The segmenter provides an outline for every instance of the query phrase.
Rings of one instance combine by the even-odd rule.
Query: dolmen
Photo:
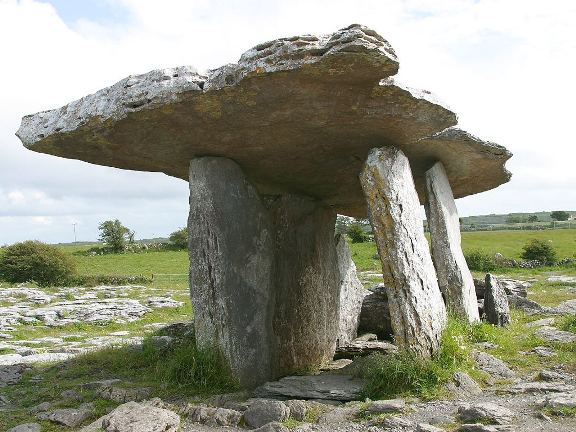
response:
[[[461,251],[458,215],[454,199],[490,190],[510,180],[504,163],[512,156],[503,146],[482,140],[456,127],[458,117],[429,92],[406,87],[394,78],[400,65],[391,44],[373,30],[356,24],[327,35],[288,37],[260,44],[244,53],[237,62],[201,74],[189,66],[162,69],[130,77],[58,109],[25,116],[16,135],[32,151],[123,169],[164,173],[190,182],[189,240],[190,286],[197,343],[219,349],[244,386],[250,387],[283,375],[314,369],[333,358],[338,336],[341,279],[334,231],[336,214],[370,218],[382,265],[395,344],[427,358],[437,351],[448,310],[471,322],[478,320],[474,283]],[[432,253],[424,235],[420,205],[425,205],[431,235]]]

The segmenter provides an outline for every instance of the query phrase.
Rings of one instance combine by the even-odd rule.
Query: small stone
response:
[[[4,387],[4,386],[16,384],[21,378],[23,374],[27,367],[23,364],[16,364],[10,365],[0,366],[0,387]]]
[[[496,427],[479,423],[474,423],[476,424],[464,424],[460,426],[457,430],[459,432],[498,432],[498,429]]]
[[[368,406],[367,411],[371,413],[375,413],[380,414],[384,413],[399,412],[403,411],[406,407],[405,399],[392,399],[390,400],[378,400],[373,402]]]
[[[572,374],[563,372],[559,372],[551,370],[545,370],[547,369],[541,371],[538,375],[538,379],[545,381],[576,381],[576,376]]]
[[[424,423],[421,423],[417,425],[415,432],[443,432],[443,429]]]
[[[463,422],[481,422],[491,424],[505,424],[510,422],[514,416],[513,412],[495,403],[489,402],[485,402],[472,405],[461,405],[458,409],[458,415]]]
[[[40,413],[35,416],[40,420],[47,420],[54,423],[74,428],[76,427],[92,415],[93,409],[93,404],[84,404],[77,408],[69,408],[57,409],[53,411]]]
[[[34,414],[42,412],[49,410],[52,405],[52,403],[46,401],[30,408],[28,409],[29,413]]]
[[[290,411],[290,417],[298,421],[303,421],[306,415],[307,407],[305,401],[301,400],[288,400],[284,402],[288,407]]]
[[[131,401],[140,401],[145,399],[149,396],[151,392],[151,388],[123,388],[112,386],[105,386],[99,389],[97,393],[100,397],[120,403],[123,403]]]
[[[498,348],[498,345],[491,342],[479,342],[474,344],[477,348],[486,350],[487,349],[493,349]]]
[[[414,423],[407,419],[397,416],[388,416],[383,421],[383,425],[388,428],[396,430],[399,429],[414,428]]]
[[[453,377],[453,382],[447,384],[446,386],[447,390],[456,395],[462,397],[468,396],[477,395],[482,393],[482,388],[467,374],[463,372],[456,372]]]
[[[60,393],[61,397],[68,399],[82,400],[82,397],[77,391],[73,390],[69,389],[71,390],[65,390]]]
[[[497,358],[490,354],[480,351],[473,351],[472,356],[475,361],[478,368],[483,371],[487,373],[494,379],[507,379],[514,378],[516,375],[503,361]]]
[[[576,334],[567,331],[563,331],[558,329],[554,327],[547,326],[543,326],[535,332],[535,335],[545,340],[550,342],[567,343],[571,343],[576,342]]]
[[[254,430],[253,432],[289,432],[289,429],[285,426],[280,423],[276,422],[271,422],[259,428]]]
[[[557,354],[552,348],[543,346],[537,346],[531,350],[531,352],[538,355],[542,357],[547,357],[556,356]]]
[[[349,421],[358,410],[353,408],[338,407],[329,411],[328,411],[321,414],[317,421],[318,424],[326,425],[331,424],[340,424]]]
[[[135,432],[139,431],[154,432],[177,432],[180,427],[180,417],[176,413],[166,409],[158,408],[134,402],[128,402],[116,408],[109,414],[103,417],[91,425],[91,426],[100,422],[101,428],[108,432]]]
[[[569,393],[561,393],[549,396],[547,396],[544,402],[544,406],[555,409],[572,408],[576,408],[576,392],[573,391]]]
[[[189,408],[189,413],[188,417],[191,421],[208,425],[209,426],[237,426],[242,418],[242,413],[234,410],[223,408],[215,408],[199,406]]]
[[[287,405],[280,401],[261,399],[256,399],[244,413],[244,420],[249,427],[258,428],[272,422],[281,422],[287,419],[290,414],[290,411]]]
[[[526,327],[536,327],[551,326],[555,323],[555,318],[545,318],[530,322],[526,324]]]
[[[567,392],[575,390],[575,387],[572,385],[568,385],[560,383],[545,382],[541,381],[537,381],[535,382],[526,382],[513,385],[515,386],[510,387],[509,391],[513,393],[526,393],[549,392]]]
[[[10,432],[41,432],[41,425],[37,423],[26,423],[14,427],[7,431]]]

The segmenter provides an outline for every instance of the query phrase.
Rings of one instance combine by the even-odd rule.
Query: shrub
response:
[[[188,249],[188,228],[182,228],[170,234],[169,239],[170,243],[174,248],[179,249]]]
[[[496,264],[494,258],[490,255],[478,250],[474,250],[465,254],[465,259],[470,270],[485,272],[489,272],[496,269]]]
[[[552,211],[550,215],[553,220],[560,221],[566,221],[569,219],[570,215],[568,212],[564,211]]]
[[[24,241],[26,242],[16,243],[5,248],[0,258],[0,277],[9,282],[15,283],[33,281],[42,286],[57,285],[67,283],[75,273],[75,263],[58,248],[38,241]]]
[[[556,252],[550,243],[548,242],[536,239],[533,239],[523,246],[523,251],[521,257],[526,260],[536,260],[543,264],[548,265],[554,264],[556,261]]]
[[[368,237],[363,228],[361,224],[357,223],[353,223],[348,226],[347,230],[347,234],[350,238],[353,244],[354,243],[360,243],[364,242],[368,240]]]

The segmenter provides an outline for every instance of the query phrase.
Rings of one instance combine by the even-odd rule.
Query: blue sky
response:
[[[515,154],[508,166],[514,175],[511,182],[492,191],[458,200],[461,215],[574,208],[576,203],[576,148],[572,131],[576,68],[576,2],[569,0],[540,1],[532,0],[360,0],[352,3],[346,0],[242,0],[122,0],[80,1],[0,0],[0,38],[3,42],[1,53],[0,88],[4,103],[0,104],[0,244],[31,238],[50,242],[71,241],[75,222],[82,240],[96,240],[98,221],[118,217],[142,238],[166,235],[186,223],[188,191],[186,182],[160,174],[123,171],[26,151],[14,134],[23,115],[58,107],[131,75],[165,67],[192,65],[202,70],[237,61],[243,52],[258,43],[275,38],[308,33],[328,33],[358,21],[376,30],[394,46],[401,63],[398,79],[410,86],[430,90],[459,114],[460,126],[481,137],[504,145]]]

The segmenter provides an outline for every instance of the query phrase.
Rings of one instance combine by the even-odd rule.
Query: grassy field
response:
[[[63,250],[72,255],[78,266],[79,273],[85,275],[143,275],[149,277],[154,273],[173,274],[186,274],[188,270],[188,257],[186,251],[171,251],[88,256],[80,253],[91,246],[62,246]],[[550,241],[556,250],[559,258],[572,257],[576,256],[576,229],[572,230],[513,231],[500,231],[466,232],[462,234],[463,248],[465,252],[477,250],[493,255],[498,252],[509,258],[519,258],[522,251],[522,246],[532,239]],[[380,265],[376,255],[376,248],[374,242],[351,244],[353,258],[359,270],[379,270]]]

